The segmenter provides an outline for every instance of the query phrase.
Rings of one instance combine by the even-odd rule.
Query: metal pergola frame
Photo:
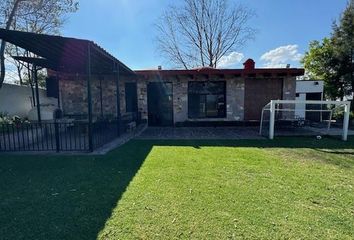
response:
[[[0,27],[0,39],[24,49],[36,55],[38,57],[33,57],[13,56],[17,61],[26,62],[33,65],[33,80],[36,90],[36,97],[38,120],[41,123],[40,103],[38,87],[37,67],[47,68],[57,72],[72,74],[82,74],[87,76],[87,96],[89,140],[89,150],[93,152],[93,129],[92,102],[91,83],[93,74],[104,75],[102,74],[114,75],[116,79],[116,90],[117,94],[116,98],[118,127],[117,136],[120,136],[120,123],[121,119],[120,104],[119,84],[121,76],[135,76],[135,73],[129,68],[117,59],[93,42],[88,40],[79,39],[48,35],[2,29]]]
[[[349,121],[351,101],[328,101],[306,100],[307,101],[300,100],[271,100],[268,104],[263,107],[261,116],[260,129],[260,135],[262,132],[262,128],[264,111],[270,111],[269,132],[269,139],[274,139],[275,112],[280,111],[294,111],[294,109],[286,108],[282,109],[275,107],[280,104],[302,104],[325,105],[335,105],[337,109],[337,107],[344,107],[344,114],[343,125],[342,140],[347,142],[348,136]],[[307,110],[305,111],[324,112],[330,112],[332,117],[332,110]]]

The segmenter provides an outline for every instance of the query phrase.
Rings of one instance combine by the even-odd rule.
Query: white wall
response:
[[[298,95],[295,100],[305,101],[306,99],[306,94],[309,93],[322,93],[323,95],[324,87],[324,82],[322,81],[315,81],[303,80],[299,81],[300,80],[296,81],[296,94]],[[305,118],[306,114],[305,110],[306,108],[306,104],[302,103],[296,103],[295,106],[295,116],[301,118]]]
[[[27,117],[28,112],[32,109],[31,102],[32,94],[31,87],[8,84],[4,84],[0,90],[0,112],[5,112],[10,115],[17,115],[21,117]],[[40,100],[40,104],[53,104],[57,107],[57,99],[51,98],[46,97],[46,91],[40,88],[39,92]]]
[[[305,80],[299,81],[300,80],[296,81],[296,93],[317,93],[321,92],[322,94],[324,87],[324,82],[322,81],[311,81]]]
[[[296,103],[295,106],[295,117],[300,118],[305,118],[305,112],[306,104],[304,103]],[[296,100],[303,101],[307,100],[306,99],[306,93],[300,93],[298,97],[296,97]]]

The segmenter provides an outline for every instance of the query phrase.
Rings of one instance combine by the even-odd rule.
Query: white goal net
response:
[[[268,137],[272,139],[276,136],[317,136],[319,137],[328,135],[333,136],[339,136],[345,141],[347,140],[349,123],[350,103],[349,101],[311,101],[289,100],[273,100],[263,107],[262,112],[259,133],[264,136]]]

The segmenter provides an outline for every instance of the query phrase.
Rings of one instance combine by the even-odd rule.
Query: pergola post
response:
[[[39,92],[38,75],[37,69],[37,65],[35,64],[33,64],[33,68],[32,73],[33,82],[35,83],[36,99],[37,115],[38,121],[41,125],[41,111],[40,107]]]
[[[93,152],[93,137],[92,118],[92,107],[91,84],[91,45],[92,44],[88,43],[88,50],[87,69],[87,92],[88,110],[88,132],[89,150],[91,152]]]
[[[117,97],[116,101],[117,113],[117,136],[119,137],[121,133],[120,134],[121,120],[120,103],[120,90],[119,86],[120,78],[119,64],[117,62],[116,66],[116,70],[115,68],[116,74],[116,97]]]
[[[343,141],[347,141],[348,135],[349,122],[350,108],[351,103],[349,102],[347,102],[344,106],[344,111],[343,128],[343,132],[342,139]]]
[[[275,116],[275,102],[272,100],[271,99],[270,106],[270,114],[269,131],[269,139],[274,139],[274,132]]]

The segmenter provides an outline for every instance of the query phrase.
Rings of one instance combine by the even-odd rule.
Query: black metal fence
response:
[[[15,125],[11,124],[0,124],[0,151],[13,151],[11,152],[22,151],[89,151],[88,130],[88,123],[68,123],[53,122],[49,123],[35,123],[19,124]]]
[[[37,151],[54,151],[58,152],[63,151],[90,152],[89,126],[88,122],[83,120],[79,121],[63,122],[65,121],[47,122],[37,123],[37,122],[14,124],[0,124],[0,152]],[[94,150],[117,138],[119,135],[128,132],[132,123],[137,124],[141,122],[138,114],[123,115],[120,121],[114,120],[103,120],[97,121],[92,124],[92,146]]]

